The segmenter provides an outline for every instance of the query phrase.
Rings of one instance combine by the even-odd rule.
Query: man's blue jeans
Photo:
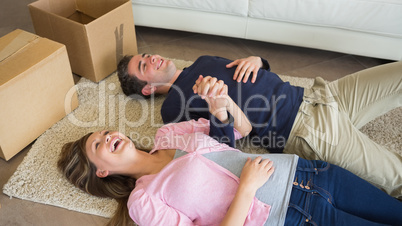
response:
[[[300,158],[298,164],[287,214],[286,218],[285,225],[327,225],[351,225],[355,226],[362,225],[366,226],[375,225],[402,225],[402,203],[369,183],[346,170],[337,166],[318,160],[307,160]]]

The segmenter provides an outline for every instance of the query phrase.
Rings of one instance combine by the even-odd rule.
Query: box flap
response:
[[[130,2],[130,7],[132,3],[128,0],[116,0],[112,1],[108,0],[76,0],[77,8],[80,12],[84,13],[94,18],[98,18],[108,13],[118,7],[128,2]]]
[[[21,31],[23,30],[17,30],[14,32],[12,32],[5,36],[0,39],[0,62],[11,56],[28,45],[33,41],[39,37],[33,34],[26,32]]]
[[[76,5],[75,0],[64,0],[60,1],[48,0],[39,0],[28,5],[29,8],[35,8],[56,15],[63,17],[67,17],[69,16],[76,11]]]
[[[10,72],[9,64],[5,64],[9,61],[16,55],[24,50],[33,43],[39,39],[39,36],[34,35],[34,34],[18,29],[0,38],[0,76],[0,86],[7,82],[14,77],[14,73],[12,73],[12,69]]]
[[[41,61],[45,57],[51,54],[57,49],[63,48],[63,45],[38,36],[22,30],[16,30],[0,38],[1,55],[5,57],[0,61],[0,86],[1,86],[8,82],[16,76],[20,74],[24,71]]]

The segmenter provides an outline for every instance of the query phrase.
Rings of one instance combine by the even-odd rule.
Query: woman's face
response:
[[[137,151],[133,143],[129,138],[122,134],[118,132],[113,132],[105,130],[103,131],[95,132],[91,135],[89,137],[86,143],[86,153],[90,161],[95,164],[98,170],[106,170],[110,172],[119,173],[123,173],[131,165],[135,162]]]

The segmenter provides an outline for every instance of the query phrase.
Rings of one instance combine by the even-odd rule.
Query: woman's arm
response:
[[[220,225],[223,226],[244,225],[244,223],[257,190],[268,180],[274,171],[273,162],[268,159],[261,160],[263,159],[260,156],[253,160],[252,161],[249,157],[242,171],[240,178],[240,182],[237,191],[228,211]]]
[[[208,76],[204,78],[201,74],[196,83],[193,87],[194,93],[196,93],[206,100],[209,106],[209,110],[211,114],[224,123],[229,123],[229,118],[228,113],[232,114],[234,121],[234,128],[244,137],[248,135],[252,129],[251,124],[248,119],[244,113],[232,99],[228,95],[228,88],[222,80]]]

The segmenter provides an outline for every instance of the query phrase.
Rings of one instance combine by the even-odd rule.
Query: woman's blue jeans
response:
[[[285,225],[337,225],[369,226],[374,225],[402,225],[402,202],[399,201],[360,178],[346,170],[337,166],[318,160],[307,160],[299,158],[298,164],[289,205],[286,217]]]

